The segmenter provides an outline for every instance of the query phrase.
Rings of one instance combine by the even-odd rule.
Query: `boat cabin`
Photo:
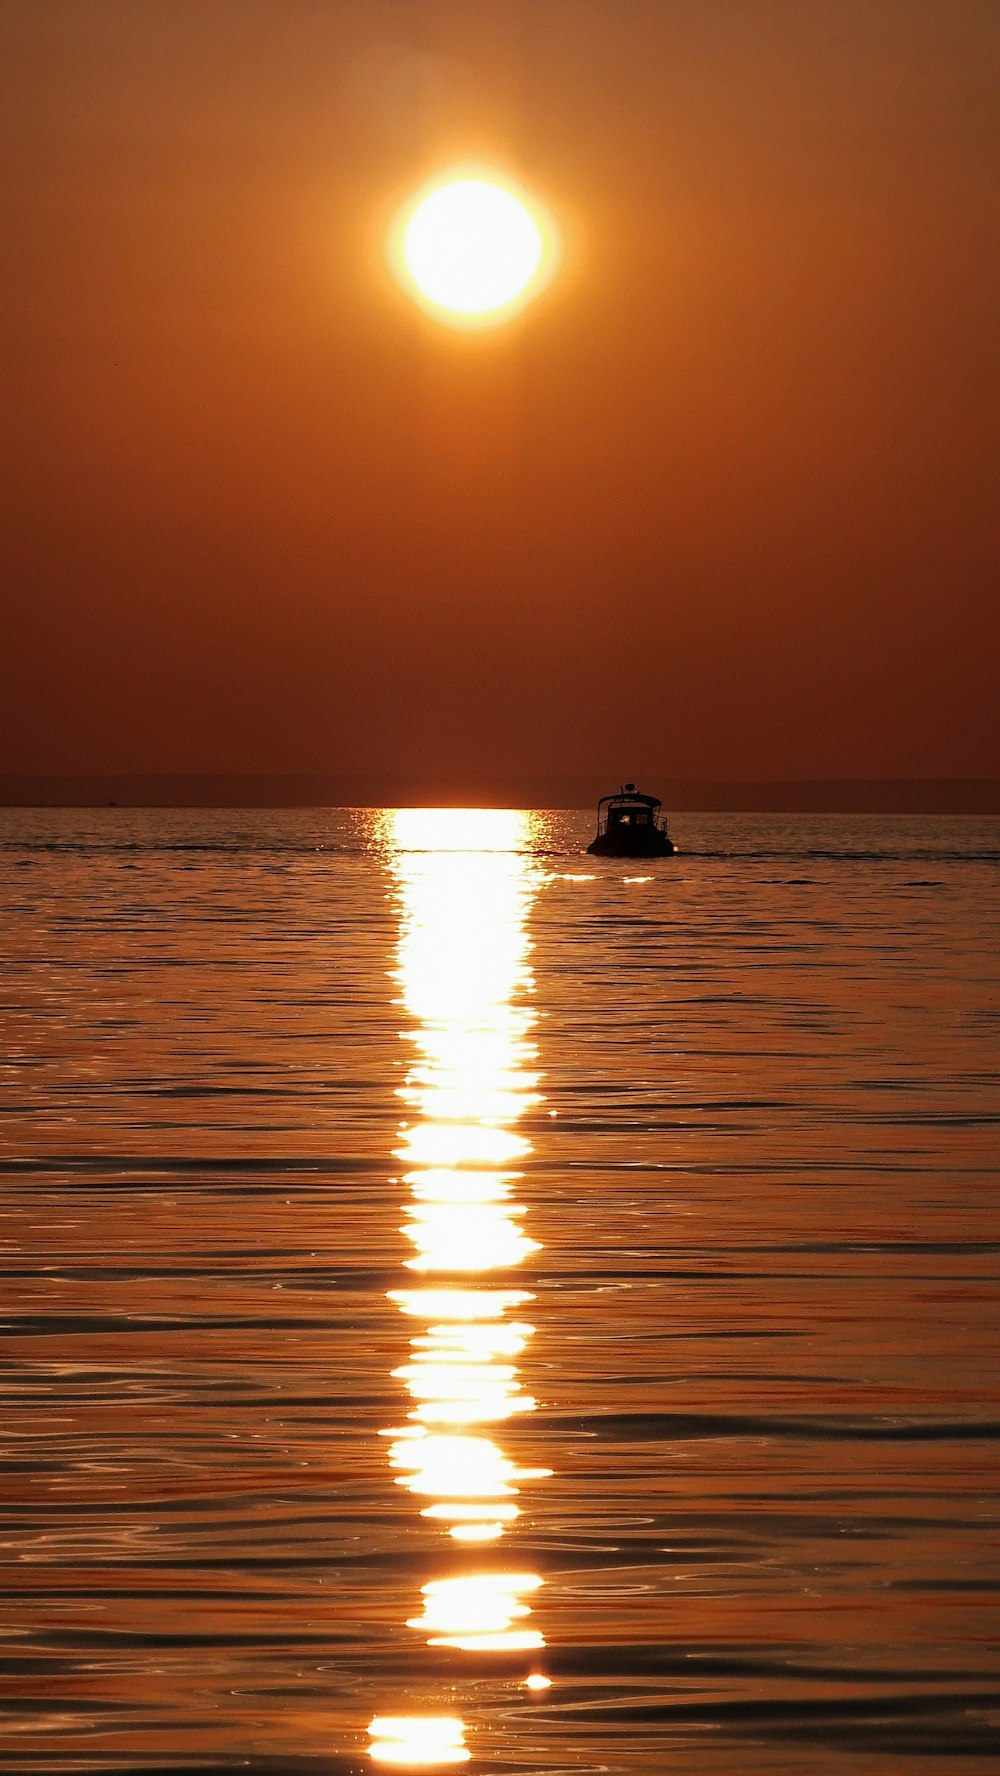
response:
[[[626,829],[665,829],[665,823],[657,815],[662,803],[658,799],[640,792],[631,784],[626,784],[618,793],[602,798],[598,806],[598,833]]]

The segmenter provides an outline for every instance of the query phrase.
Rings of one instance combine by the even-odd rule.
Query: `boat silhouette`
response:
[[[661,801],[636,789],[634,784],[628,782],[618,792],[600,798],[597,811],[597,832],[587,850],[592,855],[622,857],[653,857],[674,855],[675,847],[668,833],[666,820],[659,813]]]

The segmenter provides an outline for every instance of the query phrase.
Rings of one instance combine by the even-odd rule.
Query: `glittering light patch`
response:
[[[429,1769],[466,1763],[472,1755],[465,1743],[465,1724],[456,1716],[387,1716],[374,1718],[368,1726],[372,1741],[368,1754],[374,1761],[409,1769]]]
[[[423,1586],[424,1614],[410,1620],[407,1625],[427,1631],[429,1644],[453,1647],[462,1650],[521,1650],[545,1645],[540,1631],[514,1625],[530,1615],[530,1606],[522,1600],[543,1584],[539,1575],[527,1573],[481,1573],[450,1579],[433,1581]]]

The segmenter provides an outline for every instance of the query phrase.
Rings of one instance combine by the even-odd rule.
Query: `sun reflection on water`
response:
[[[516,1366],[535,1329],[523,1312],[533,1298],[528,1290],[510,1287],[510,1275],[540,1248],[526,1229],[518,1166],[532,1146],[516,1125],[539,1101],[534,1061],[527,915],[539,881],[530,850],[532,815],[502,810],[402,810],[389,817],[392,869],[401,905],[396,974],[414,1055],[399,1094],[409,1113],[395,1153],[406,1169],[403,1235],[411,1254],[403,1261],[415,1282],[389,1296],[414,1325],[408,1359],[393,1372],[411,1401],[403,1423],[384,1432],[397,1482],[419,1498],[421,1515],[440,1525],[453,1547],[496,1545],[519,1519],[523,1484],[551,1471],[522,1466],[502,1447],[495,1428],[536,1408]],[[542,1632],[525,1624],[542,1578],[535,1573],[487,1568],[449,1573],[422,1586],[423,1612],[408,1619],[431,1645],[490,1652],[535,1649],[544,1644]],[[371,1753],[392,1762],[391,1751]]]
[[[472,1755],[464,1743],[465,1725],[455,1716],[386,1716],[374,1718],[368,1727],[372,1741],[368,1753],[375,1761],[389,1763],[401,1768],[434,1768],[468,1762]]]
[[[541,1585],[541,1579],[535,1574],[479,1573],[429,1583],[423,1586],[424,1613],[407,1624],[427,1631],[429,1644],[469,1650],[512,1650],[544,1645],[542,1634],[538,1630],[515,1628],[513,1624],[530,1614],[530,1606],[521,1600]]]

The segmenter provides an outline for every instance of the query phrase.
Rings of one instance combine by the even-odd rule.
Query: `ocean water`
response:
[[[1000,1041],[1000,822],[676,816],[677,858],[648,865],[588,859],[589,816],[493,811],[6,811],[0,814],[0,1240],[0,1767],[4,1772],[245,1771],[293,1776],[449,1768],[543,1776],[928,1776],[1000,1769],[1000,1366],[998,1164]]]

